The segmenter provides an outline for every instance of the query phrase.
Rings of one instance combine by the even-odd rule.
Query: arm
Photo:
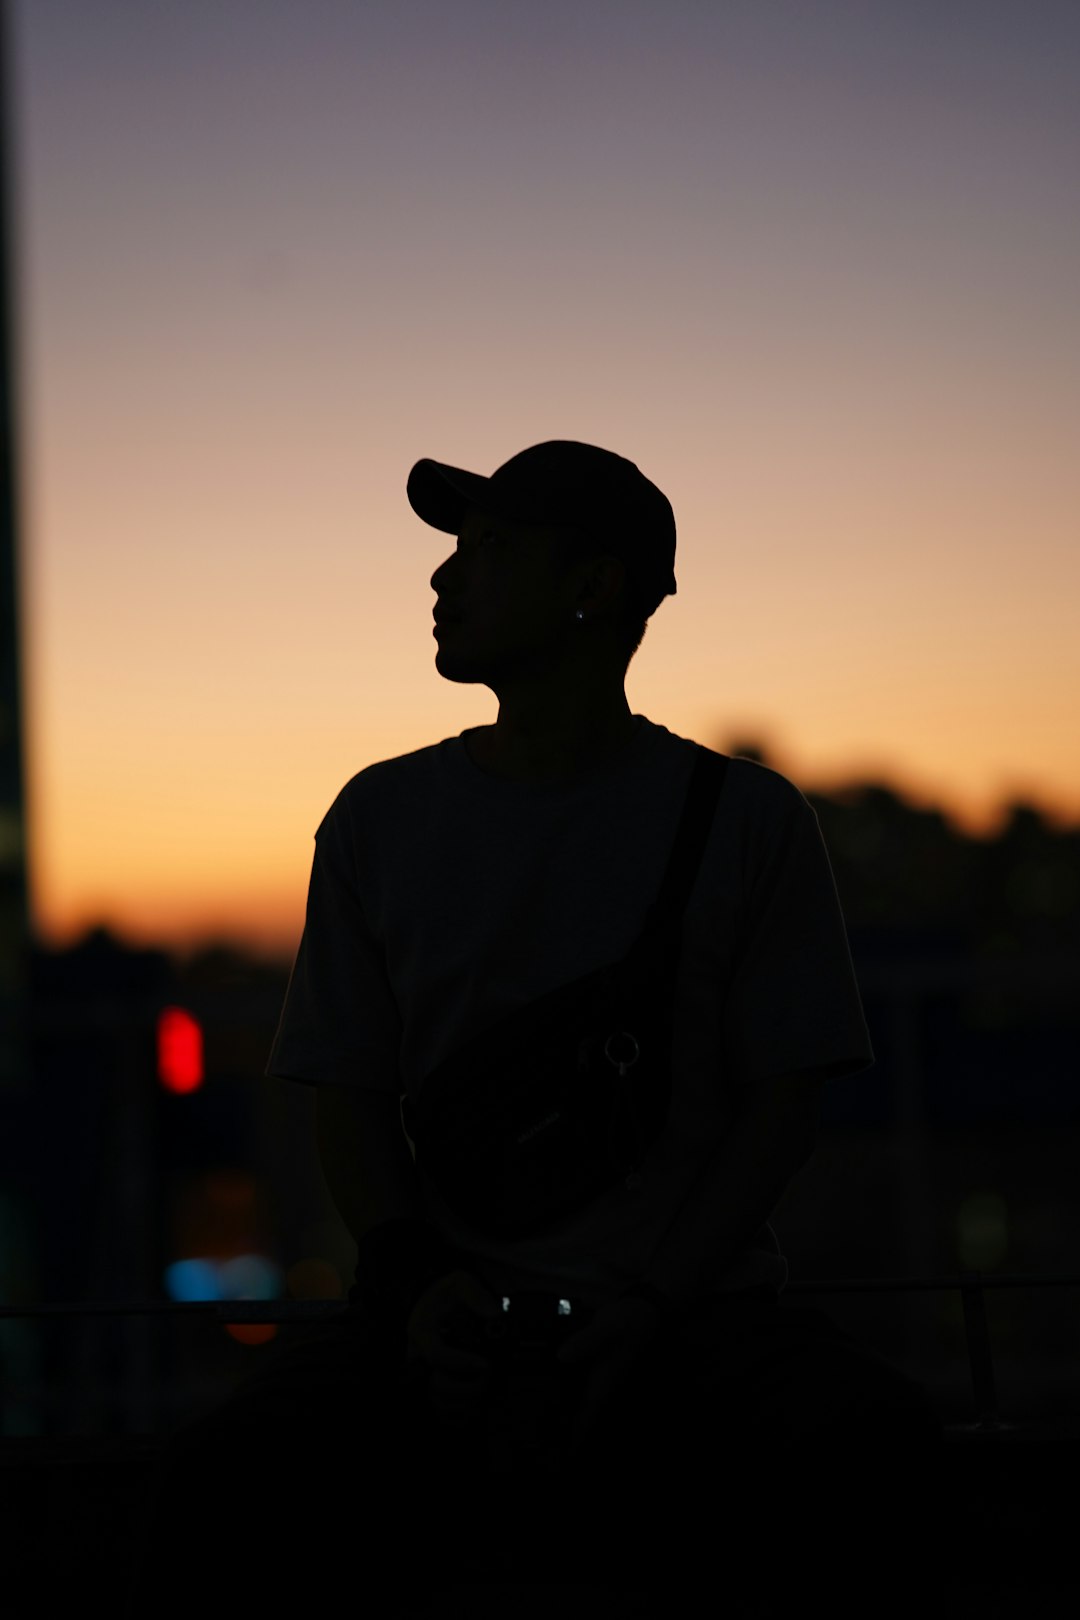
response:
[[[322,1086],[316,1089],[316,1141],[323,1174],[334,1203],[353,1239],[359,1244],[365,1233],[385,1219],[421,1216],[416,1169],[401,1125],[400,1104],[397,1094]]]
[[[820,1092],[825,1080],[820,1071],[808,1071],[755,1081],[748,1087],[737,1122],[697,1181],[671,1227],[663,1237],[642,1279],[680,1306],[700,1294],[699,1279],[706,1264],[712,1276],[734,1260],[770,1216],[790,1182],[813,1155],[820,1110]]]

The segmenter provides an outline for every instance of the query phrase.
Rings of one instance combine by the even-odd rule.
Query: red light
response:
[[[204,1083],[203,1048],[202,1030],[197,1020],[182,1008],[168,1007],[159,1014],[157,1025],[157,1056],[159,1081],[169,1092],[184,1094],[197,1090]]]

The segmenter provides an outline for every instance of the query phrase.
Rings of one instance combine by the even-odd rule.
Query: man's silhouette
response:
[[[699,747],[628,707],[623,681],[648,619],[675,586],[675,522],[668,499],[628,460],[581,442],[551,441],[521,452],[487,478],[426,459],[413,466],[406,490],[416,514],[457,543],[434,573],[436,668],[450,682],[488,685],[500,701],[496,722],[363,769],[342,788],[317,828],[306,919],[266,1073],[316,1087],[317,1144],[330,1192],[358,1247],[355,1326],[337,1326],[247,1381],[229,1406],[184,1437],[173,1481],[209,1454],[259,1456],[259,1530],[294,1504],[312,1537],[324,1521],[348,1529],[350,1565],[365,1592],[388,1563],[418,1591],[493,1564],[504,1531],[545,1548],[540,1575],[554,1582],[584,1549],[624,1588],[652,1592],[660,1613],[670,1584],[712,1581],[717,1605],[738,1590],[782,1606],[813,1595],[852,1615],[898,1591],[932,1528],[928,1502],[941,1426],[922,1390],[839,1331],[823,1312],[779,1304],[788,1271],[768,1215],[813,1153],[823,1085],[874,1063],[828,857],[813,810],[795,785],[758,762],[732,758],[684,919],[676,982],[672,1106],[635,1187],[620,1182],[540,1235],[509,1241],[469,1226],[428,1176],[403,1123],[429,1077],[461,1045],[509,1013],[627,953],[660,887]],[[502,1327],[506,1304],[525,1297],[571,1305],[555,1362],[575,1376],[521,1383],[494,1424],[493,1356],[484,1326]],[[515,1487],[488,1490],[498,1441]]]

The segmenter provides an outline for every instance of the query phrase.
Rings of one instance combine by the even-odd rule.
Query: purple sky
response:
[[[801,787],[872,772],[986,827],[1015,793],[1080,819],[1077,644],[1080,375],[1080,5],[1070,2],[772,3],[261,0],[23,0],[12,7],[17,124],[31,841],[38,923],[59,936],[100,915],[155,938],[163,926],[294,937],[314,826],[355,770],[495,717],[490,692],[443,683],[432,668],[429,575],[446,553],[407,508],[404,479],[423,454],[488,473],[530,442],[582,438],[628,455],[670,495],[679,527],[678,595],[661,606],[627,678],[631,708],[713,746],[758,735]],[[289,761],[267,804],[267,762]]]

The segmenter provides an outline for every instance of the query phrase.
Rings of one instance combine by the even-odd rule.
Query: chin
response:
[[[435,664],[437,672],[448,681],[465,684],[484,683],[485,675],[475,667],[470,667],[468,659],[459,655],[455,657],[444,648],[438,648],[436,655]]]

